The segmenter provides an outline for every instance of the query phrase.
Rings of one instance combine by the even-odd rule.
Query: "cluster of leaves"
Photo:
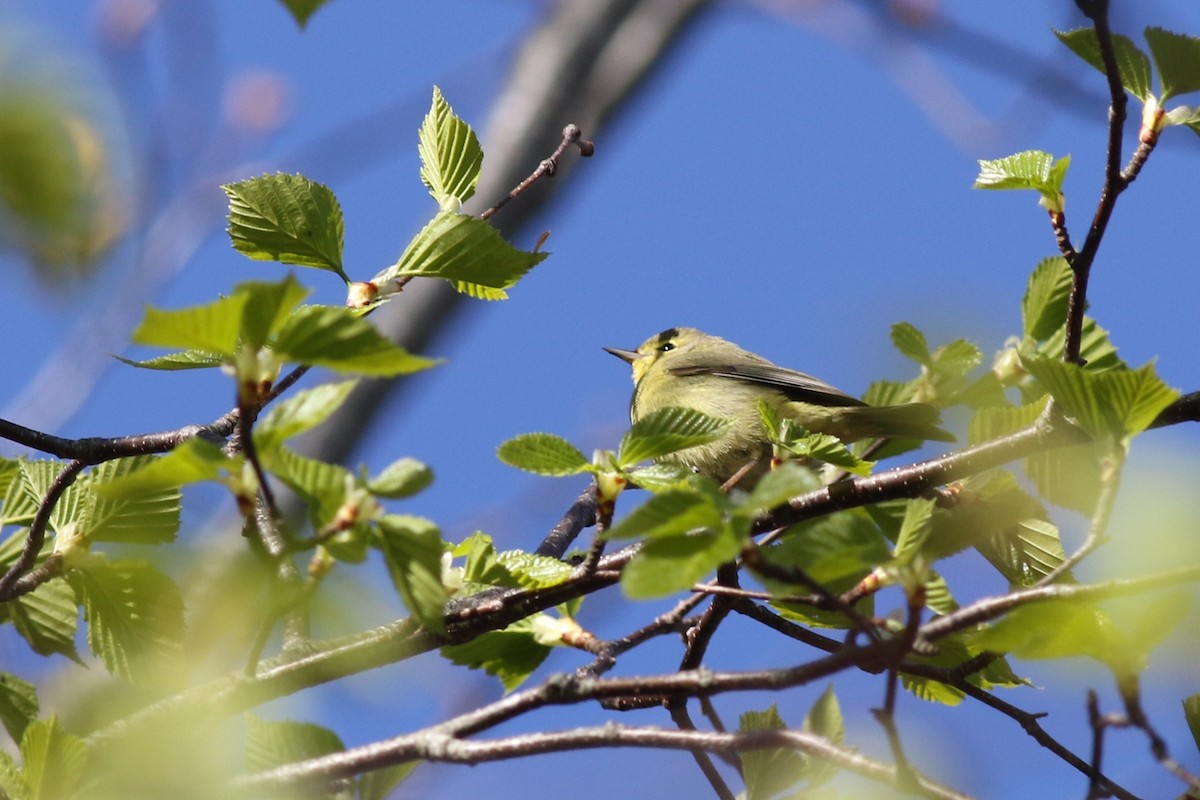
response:
[[[112,674],[143,687],[186,671],[163,666],[178,658],[186,637],[182,598],[176,581],[149,560],[106,552],[97,545],[152,546],[174,542],[180,525],[180,487],[207,481],[226,488],[252,526],[264,475],[272,476],[304,500],[310,531],[304,536],[277,519],[288,557],[309,553],[308,583],[287,587],[268,609],[276,618],[299,605],[337,563],[357,564],[378,551],[402,600],[425,628],[444,633],[444,604],[454,593],[494,586],[527,586],[562,579],[565,564],[522,554],[496,554],[482,533],[453,548],[429,519],[386,511],[387,502],[414,496],[433,480],[432,470],[411,458],[400,459],[374,475],[298,455],[287,442],[333,415],[357,383],[353,380],[323,384],[272,403],[259,418],[285,365],[318,366],[351,376],[392,377],[433,367],[438,361],[409,353],[383,337],[365,315],[412,277],[441,278],[471,296],[497,300],[546,254],[517,251],[484,221],[458,212],[478,182],[483,156],[476,136],[435,88],[431,108],[419,131],[420,175],[440,208],[394,263],[368,282],[351,282],[342,262],[344,220],[337,199],[329,188],[299,175],[269,175],[228,185],[230,239],[245,256],[334,272],[349,286],[353,308],[301,304],[309,292],[290,275],[279,281],[246,281],[215,302],[177,310],[149,308],[132,337],[136,344],[175,350],[168,354],[125,363],[155,370],[219,368],[234,377],[238,410],[254,419],[251,448],[233,449],[197,436],[161,455],[103,462],[67,487],[44,522],[49,535],[35,564],[53,563],[56,574],[34,590],[0,606],[0,623],[10,623],[35,653],[64,655],[82,663],[74,642],[81,609],[90,650]],[[0,789],[10,797],[67,796],[85,778],[83,744],[53,719],[41,719],[34,685],[9,674],[0,678],[0,721],[21,749],[23,766],[0,754]],[[61,466],[53,461],[0,460],[0,524],[13,530],[0,546],[0,572],[15,565]],[[449,657],[518,682],[540,663],[557,623],[546,615],[447,651]],[[330,731],[298,724],[250,722],[250,767],[256,769],[341,747]],[[382,797],[392,784],[378,776],[358,790],[361,797]],[[362,303],[352,301],[362,284],[384,288]],[[72,769],[43,770],[49,761],[71,761]],[[455,557],[465,557],[465,566],[451,566]]]

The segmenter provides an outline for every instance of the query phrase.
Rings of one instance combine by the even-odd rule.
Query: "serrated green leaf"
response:
[[[88,751],[83,739],[65,731],[55,716],[35,721],[28,725],[21,740],[20,747],[23,763],[23,777],[29,793],[28,800],[50,800],[54,798],[76,797],[81,785],[88,758]]]
[[[622,519],[605,533],[605,538],[618,539],[646,537],[651,538],[676,535],[700,528],[719,525],[722,519],[720,509],[710,496],[690,489],[674,489],[657,493]]]
[[[339,203],[330,188],[301,176],[278,173],[223,185],[222,190],[229,196],[229,234],[234,248],[251,259],[276,261],[331,271],[349,282],[342,268],[343,219]]]
[[[902,355],[924,366],[932,366],[932,359],[925,336],[914,326],[906,322],[901,322],[893,325],[890,334],[893,344]]]
[[[567,440],[552,434],[544,433],[531,433],[517,436],[501,444],[497,451],[498,458],[507,465],[537,474],[551,476],[563,476],[577,474],[588,470],[591,465],[585,456]]]
[[[658,492],[668,489],[681,488],[688,484],[694,475],[691,471],[681,466],[664,462],[660,462],[637,468],[629,472],[631,479],[637,486],[652,492]]]
[[[153,495],[172,488],[198,482],[217,479],[223,473],[241,471],[242,456],[230,458],[216,443],[193,437],[165,455],[144,460],[140,468],[131,472],[108,476],[103,480],[96,479],[91,488],[100,498],[136,498],[146,494]]]
[[[25,492],[39,504],[44,497],[63,469],[63,465],[58,462],[41,460],[21,460],[20,465]],[[67,525],[79,520],[87,513],[87,493],[77,484],[71,484],[63,492],[51,512],[48,523],[50,529],[57,532],[65,529]]]
[[[813,705],[803,722],[803,729],[820,736],[836,745],[842,745],[845,740],[845,727],[843,715],[832,684],[830,684]],[[838,767],[828,761],[809,758],[805,776],[808,780],[810,787],[819,785],[828,781],[837,773]]]
[[[37,718],[39,707],[36,687],[31,683],[25,681],[9,673],[0,673],[0,721],[14,742],[20,742],[26,727]]]
[[[1090,516],[1095,508],[1101,479],[1099,459],[1096,448],[1091,442],[1033,454],[1024,460],[1024,469],[1037,488],[1039,496],[1052,503]]]
[[[1156,27],[1147,27],[1144,33],[1159,74],[1162,92],[1159,102],[1164,105],[1171,97],[1200,90],[1200,38],[1172,32]]]
[[[795,785],[805,777],[805,768],[808,760],[798,751],[786,748],[765,748],[756,750],[749,750],[741,754],[742,777],[745,783],[747,800],[769,800]],[[739,731],[785,730],[787,726],[778,713],[777,706],[773,705],[765,711],[749,711],[742,714],[739,721]]]
[[[996,160],[979,160],[980,171],[972,188],[981,189],[1004,190],[1035,190],[1041,195],[1043,204],[1049,209],[1061,211],[1063,206],[1062,193],[1063,180],[1070,161],[1069,155],[1055,160],[1051,154],[1041,151],[1029,150]]]
[[[441,209],[448,211],[456,211],[474,194],[484,154],[470,125],[456,115],[444,98],[439,88],[435,86],[430,110],[426,116],[420,129],[418,151],[422,162],[420,177]]]
[[[951,594],[948,583],[941,575],[931,571],[923,587],[925,603],[925,607],[939,615],[945,615],[958,610],[959,606]]]
[[[916,498],[908,500],[895,547],[895,558],[910,564],[914,557],[922,552],[932,530],[932,520],[935,503],[933,499]]]
[[[166,371],[173,371],[219,367],[226,363],[226,359],[217,354],[195,350],[188,350],[174,353],[143,360],[135,360],[117,356],[113,356],[119,361],[133,367],[138,368]]]
[[[305,27],[307,22],[316,11],[329,0],[279,0],[289,11],[301,27]]]
[[[410,497],[419,493],[431,484],[434,478],[433,470],[427,465],[413,458],[405,457],[392,462],[380,473],[367,481],[367,488],[374,495],[391,499],[398,499]]]
[[[389,377],[428,369],[439,362],[411,354],[389,341],[369,322],[347,308],[324,306],[305,306],[296,310],[279,330],[272,347],[284,360],[375,377]]]
[[[442,647],[441,652],[454,663],[476,669],[481,668],[500,679],[507,693],[519,686],[544,660],[551,648],[537,643],[533,630],[534,620],[530,617],[514,623],[503,630],[483,633],[467,643]]]
[[[1182,702],[1185,718],[1197,749],[1200,750],[1200,692],[1184,698]]]
[[[1104,661],[1118,643],[1115,632],[1106,614],[1092,604],[1056,600],[1027,605],[1015,609],[1003,618],[966,638],[970,645],[983,650],[1010,653],[1020,658],[1033,660],[1062,658],[1074,656],[1088,656]]]
[[[884,380],[872,382],[863,396],[863,401],[872,406],[881,406],[898,405],[912,401],[918,384],[917,381],[901,382]]]
[[[246,732],[245,765],[249,773],[259,772],[300,761],[340,752],[345,749],[341,739],[332,731],[320,725],[290,721],[268,721],[251,714],[245,714]]]
[[[836,437],[828,434],[806,432],[791,420],[785,420],[783,424],[784,434],[777,443],[778,447],[795,458],[815,460],[830,464],[853,474],[862,475],[869,475],[875,463],[859,458]],[[802,432],[798,436],[794,429],[798,429]]]
[[[172,580],[145,561],[123,560],[111,562],[93,554],[82,568],[69,570],[66,577],[84,610],[84,617],[88,624],[88,640],[91,651],[100,658],[111,673],[135,683],[149,682],[159,676],[162,666],[154,663],[160,657],[178,653],[184,634],[183,604],[178,589]]]
[[[73,590],[64,579],[55,578],[40,586],[34,591],[10,601],[7,610],[15,629],[33,651],[41,655],[61,654],[75,661],[80,662],[75,646],[75,639],[78,622],[78,608]]]
[[[106,462],[96,467],[80,486],[88,491],[89,499],[87,514],[80,524],[89,540],[141,544],[159,544],[174,541],[180,525],[180,493],[177,485],[151,490],[147,487],[135,494],[114,495],[95,492],[97,487],[133,474],[152,460],[147,457],[135,457]]]
[[[254,440],[259,453],[266,453],[274,450],[287,440],[322,423],[339,408],[358,382],[351,380],[338,383],[329,383],[297,392],[284,401],[273,404],[267,414],[259,418],[254,427]]]
[[[236,293],[208,304],[175,310],[162,310],[148,306],[143,320],[132,336],[132,342],[145,345],[201,351],[227,359],[232,359],[236,350],[241,330],[244,308],[249,298],[245,295]]]
[[[1022,357],[1023,364],[1061,405],[1065,413],[1092,435],[1124,441],[1148,427],[1161,411],[1178,397],[1179,393],[1169,387],[1156,375],[1152,361],[1135,370],[1119,369],[1095,372],[1073,365],[1036,356]]]
[[[736,515],[750,521],[759,514],[777,507],[790,499],[820,487],[820,481],[814,471],[789,462],[782,464],[762,477],[748,496],[739,505]]]
[[[648,599],[660,597],[689,588],[715,571],[717,567],[736,558],[744,544],[744,538],[729,526],[722,525],[716,529],[692,534],[663,535],[647,540],[623,571],[621,577],[621,583],[625,593],[630,599]]]
[[[475,217],[443,211],[438,213],[412,240],[398,261],[375,278],[377,283],[403,276],[442,278],[449,280],[460,291],[468,291],[473,287],[494,290],[475,293],[485,299],[500,299],[506,296],[502,291],[511,287],[534,266],[546,258],[548,254],[524,252],[513,247],[488,223]]]
[[[1113,47],[1121,82],[1125,89],[1135,96],[1144,101],[1151,96],[1150,64],[1147,57],[1130,38],[1118,34],[1112,34]],[[1069,48],[1085,61],[1103,74],[1105,70],[1095,29],[1089,27],[1063,32],[1055,30],[1055,35]]]
[[[303,499],[313,528],[319,530],[332,522],[348,499],[348,493],[354,485],[353,475],[342,466],[302,456],[285,447],[279,447],[265,465],[267,469],[285,483]]]
[[[1023,326],[1025,335],[1039,341],[1047,339],[1065,324],[1073,274],[1065,259],[1059,255],[1040,261],[1031,275],[1022,303]]]
[[[665,407],[654,411],[634,423],[622,440],[618,453],[618,462],[623,466],[631,466],[643,461],[657,458],[672,452],[718,440],[728,431],[732,424],[730,420],[713,417],[691,408]]]
[[[436,525],[423,518],[405,515],[385,515],[376,520],[379,545],[389,573],[407,608],[428,629],[438,633],[445,632],[444,607],[449,595],[442,582],[442,557],[446,549]]]
[[[539,589],[559,584],[572,574],[573,566],[559,559],[515,550],[500,553],[497,557],[498,562],[516,578],[520,586],[531,589]]]
[[[940,347],[934,352],[932,368],[942,375],[958,377],[965,375],[979,365],[982,361],[982,353],[976,345],[964,339],[958,339]]]
[[[290,273],[283,280],[270,282],[250,281],[241,283],[235,288],[235,293],[246,297],[246,304],[243,311],[240,341],[243,347],[258,349],[265,345],[274,331],[279,328],[293,311],[311,291],[299,284]]]

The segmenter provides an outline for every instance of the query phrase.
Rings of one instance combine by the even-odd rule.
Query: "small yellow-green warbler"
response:
[[[940,417],[936,407],[920,403],[873,407],[814,377],[779,366],[728,341],[692,328],[671,328],[648,339],[635,350],[604,348],[631,365],[634,385],[629,414],[633,423],[658,409],[673,406],[691,408],[712,416],[730,419],[733,425],[720,440],[671,453],[663,458],[718,481],[750,486],[769,469],[771,448],[757,403],[764,401],[782,418],[791,419],[809,431],[833,435],[845,443],[867,438],[896,438],[953,441],[955,437],[939,427]]]

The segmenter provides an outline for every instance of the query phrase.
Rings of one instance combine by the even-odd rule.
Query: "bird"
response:
[[[781,419],[790,419],[811,432],[830,434],[847,444],[864,438],[954,441],[956,437],[939,427],[941,415],[936,407],[921,402],[879,407],[870,405],[811,375],[784,368],[727,340],[689,327],[671,327],[649,338],[635,349],[602,348],[631,365],[634,388],[628,413],[633,424],[658,409],[674,406],[688,408],[731,421],[731,426],[719,440],[676,451],[660,458],[727,485],[750,489],[770,468],[772,448],[757,404],[765,401]]]

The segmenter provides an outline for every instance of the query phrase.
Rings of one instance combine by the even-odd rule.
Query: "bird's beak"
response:
[[[632,364],[638,359],[642,357],[642,354],[633,350],[618,349],[605,347],[602,349],[628,363]]]

